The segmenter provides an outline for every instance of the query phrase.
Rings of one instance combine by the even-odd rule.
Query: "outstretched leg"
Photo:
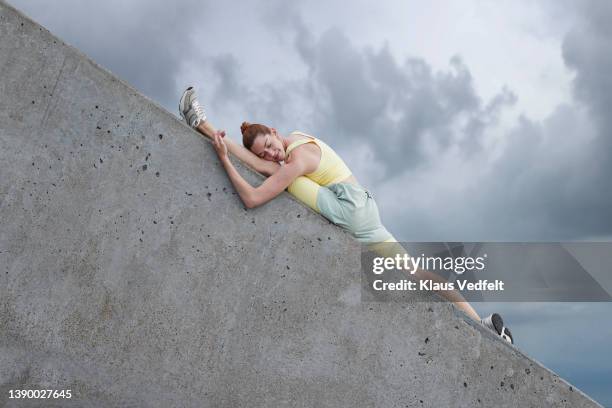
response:
[[[212,137],[217,130],[210,122],[209,120],[205,120],[200,122],[195,129],[200,133],[208,137]]]

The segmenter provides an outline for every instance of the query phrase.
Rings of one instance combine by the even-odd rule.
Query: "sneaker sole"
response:
[[[492,323],[494,327],[497,334],[501,335],[504,326],[502,317],[499,314],[495,313],[491,316]]]
[[[494,313],[491,318],[494,328],[497,333],[502,339],[507,340],[502,336],[506,336],[510,339],[510,343],[514,345],[513,338],[513,337],[510,331],[507,327],[504,327],[503,319],[502,318],[499,314],[495,313]]]
[[[183,107],[186,98],[187,92],[188,91],[192,90],[194,88],[191,86],[184,91],[180,99],[179,104],[179,110],[180,116],[184,119],[182,120],[186,120],[186,118],[184,114],[183,113],[184,105]]]

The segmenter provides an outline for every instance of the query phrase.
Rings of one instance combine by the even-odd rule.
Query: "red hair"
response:
[[[262,135],[271,134],[271,130],[267,126],[260,124],[251,124],[247,122],[243,122],[240,128],[241,132],[243,136],[243,144],[246,148],[250,150],[256,137],[261,134]]]

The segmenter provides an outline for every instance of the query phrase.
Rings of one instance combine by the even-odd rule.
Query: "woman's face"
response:
[[[265,160],[270,161],[279,162],[285,160],[285,151],[282,143],[279,137],[274,133],[261,134],[256,137],[251,147],[251,151],[259,157]]]

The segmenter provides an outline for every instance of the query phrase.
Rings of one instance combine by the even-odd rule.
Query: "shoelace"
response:
[[[192,101],[191,105],[197,116],[201,119],[205,118],[206,115],[205,114],[204,107],[200,105],[199,101],[196,99]]]

